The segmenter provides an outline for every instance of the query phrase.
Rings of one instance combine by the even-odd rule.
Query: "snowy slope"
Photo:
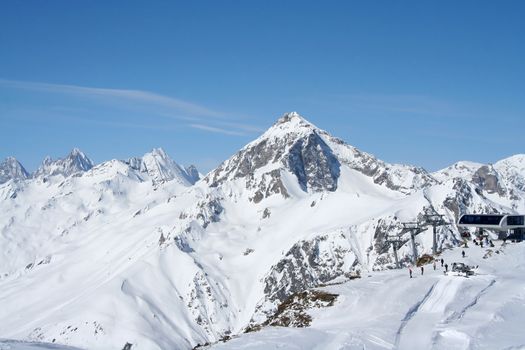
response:
[[[4,340],[0,339],[0,350],[54,350],[52,349],[59,350],[77,350],[80,348],[76,348],[49,343],[28,342],[9,340]]]
[[[432,175],[437,179],[441,181],[445,181],[451,178],[461,178],[467,180],[471,180],[476,171],[484,165],[484,164],[466,161],[460,161],[448,167],[433,173]]]
[[[415,278],[409,279],[407,269],[367,273],[360,279],[324,288],[326,291],[340,295],[334,307],[309,310],[314,320],[309,328],[290,328],[268,327],[259,332],[245,334],[225,343],[216,344],[210,349],[271,349],[275,348],[294,349],[493,349],[520,349],[525,347],[525,340],[521,330],[525,308],[525,295],[522,290],[525,279],[525,243],[501,245],[497,243],[496,247],[481,249],[474,245],[466,249],[467,257],[461,258],[461,249],[447,251],[443,256],[445,263],[462,262],[479,267],[476,275],[469,278],[450,276],[445,276],[440,264],[434,272],[431,264],[425,266],[424,275],[415,270]]]
[[[454,223],[462,212],[513,212],[524,208],[520,156],[481,171],[453,172],[430,174],[421,168],[386,163],[349,145],[314,126],[296,113],[287,113],[266,132],[196,183],[198,171],[179,166],[160,149],[126,161],[111,160],[84,170],[65,165],[79,163],[65,161],[46,168],[45,175],[22,181],[7,181],[0,189],[0,337],[58,343],[93,349],[121,348],[127,343],[133,344],[133,349],[189,348],[242,332],[248,325],[263,322],[289,294],[336,280],[353,271],[381,271],[394,266],[392,248],[385,241],[388,234],[400,233],[400,222],[417,220],[423,213],[438,212]],[[455,247],[461,240],[457,227],[453,225],[438,230],[439,248]],[[432,237],[429,228],[416,238],[419,254],[431,251]],[[409,264],[411,251],[406,233],[399,251],[402,264]]]

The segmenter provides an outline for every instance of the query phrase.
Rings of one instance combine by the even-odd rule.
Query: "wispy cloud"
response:
[[[55,84],[36,82],[20,81],[0,79],[0,86],[53,93],[71,94],[97,98],[108,98],[137,101],[166,107],[179,110],[193,115],[215,117],[225,117],[224,113],[212,110],[202,106],[179,99],[147,91],[128,89],[119,89],[90,87],[62,84]]]
[[[228,135],[245,136],[246,134],[247,133],[237,131],[229,130],[221,128],[208,125],[198,124],[188,124],[189,127],[196,129],[217,133]]]
[[[106,102],[114,106],[128,106],[130,102],[146,106],[148,112],[161,117],[189,122],[189,127],[222,134],[240,136],[261,131],[261,129],[248,123],[238,122],[239,117],[234,117],[227,113],[211,109],[201,105],[173,97],[147,91],[131,89],[119,89],[81,86],[75,85],[23,81],[0,79],[0,87],[74,96]],[[112,126],[120,126],[139,127],[139,124],[129,124],[118,121],[106,121],[102,122],[93,120],[93,124]],[[89,122],[85,118],[82,122]]]
[[[17,113],[8,113],[6,117],[14,121],[23,121],[32,123],[49,125],[50,122],[63,123],[73,123],[85,125],[95,125],[116,128],[139,129],[143,129],[163,131],[169,131],[180,130],[184,128],[185,124],[163,123],[139,123],[130,121],[113,119],[109,118],[103,119],[97,119],[78,115],[77,110],[73,108],[52,108],[48,111],[39,109],[25,109],[14,111]]]

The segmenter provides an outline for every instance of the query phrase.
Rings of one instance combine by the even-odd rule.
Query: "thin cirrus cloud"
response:
[[[242,136],[247,134],[244,132],[229,130],[221,128],[208,125],[198,124],[196,123],[188,124],[188,126],[192,128],[211,132],[215,133],[219,133],[229,135],[233,135]]]
[[[227,113],[216,111],[200,105],[172,97],[159,94],[147,91],[130,89],[120,89],[89,87],[74,85],[11,80],[0,79],[0,87],[67,95],[71,95],[89,99],[94,99],[106,102],[112,105],[123,106],[130,102],[140,103],[148,107],[157,115],[166,118],[190,121],[194,122],[186,125],[189,127],[211,132],[240,136],[261,130],[253,125],[243,123],[233,122]]]

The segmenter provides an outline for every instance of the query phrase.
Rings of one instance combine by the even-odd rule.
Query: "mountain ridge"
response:
[[[467,212],[517,212],[525,210],[525,195],[520,187],[522,163],[519,155],[493,166],[467,169],[473,177],[464,177],[462,172],[437,177],[421,168],[386,163],[319,129],[295,113],[288,113],[278,119],[272,127],[194,184],[167,178],[179,171],[190,172],[182,167],[170,168],[164,150],[154,150],[143,157],[103,162],[86,171],[64,176],[51,176],[46,182],[36,178],[0,184],[0,246],[6,247],[0,251],[0,297],[6,307],[0,309],[0,322],[0,334],[19,339],[34,339],[96,349],[104,347],[120,348],[129,341],[138,349],[192,348],[198,344],[215,341],[263,322],[289,295],[361,272],[395,268],[394,252],[386,237],[399,234],[403,244],[398,250],[400,264],[405,267],[411,263],[412,248],[408,237],[399,230],[400,222],[417,220],[428,212],[441,214],[451,225],[437,228],[438,249],[443,250],[462,243],[461,231],[455,224],[460,214]],[[430,253],[432,248],[432,229],[428,228],[415,238],[418,254]]]

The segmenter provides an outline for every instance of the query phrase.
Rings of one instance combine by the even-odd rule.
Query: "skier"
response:
[[[444,260],[442,257],[441,262],[441,266],[442,268],[444,264]]]
[[[410,266],[409,268],[409,275],[411,279],[412,277],[412,270]]]
[[[422,265],[421,267],[421,274],[422,276],[424,272],[424,268]]]
[[[462,257],[465,258],[465,252],[463,249],[462,253]]]
[[[434,259],[433,264],[433,270],[436,270],[436,262]]]
[[[448,272],[448,264],[443,265],[445,266],[445,272]]]

